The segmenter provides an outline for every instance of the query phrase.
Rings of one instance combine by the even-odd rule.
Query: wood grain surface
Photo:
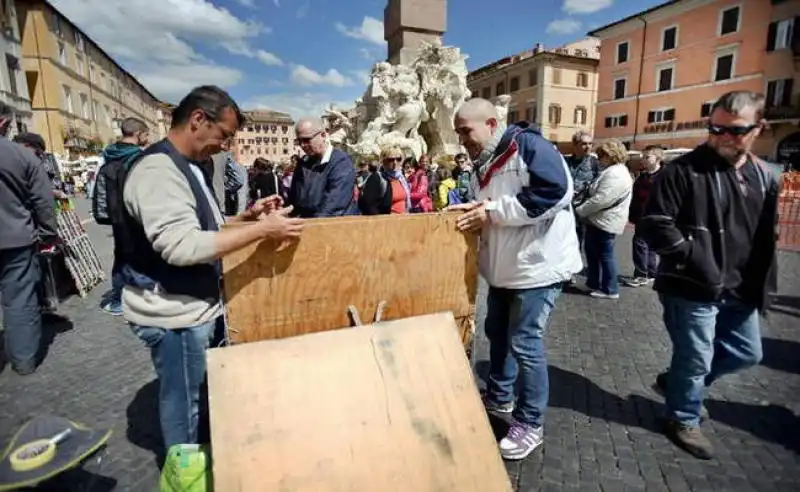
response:
[[[455,329],[455,320],[449,312],[295,337],[238,345],[207,351],[215,490],[228,492],[251,491],[315,492],[508,492],[511,486],[467,360]]]
[[[363,323],[371,323],[380,302],[386,301],[382,319],[387,320],[447,311],[453,312],[465,343],[471,338],[478,275],[477,236],[458,232],[455,227],[456,213],[443,214],[416,214],[396,216],[347,217],[309,220],[300,240],[282,244],[266,239],[224,257],[224,289],[231,340],[235,343],[274,339],[339,328],[351,325],[347,306],[355,306]]]

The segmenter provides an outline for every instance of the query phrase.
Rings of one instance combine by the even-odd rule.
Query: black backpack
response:
[[[119,225],[124,223],[124,212],[123,189],[126,177],[132,163],[139,159],[141,155],[131,159],[122,159],[107,162],[98,169],[95,179],[95,184],[92,199],[92,214],[96,223],[103,225]]]

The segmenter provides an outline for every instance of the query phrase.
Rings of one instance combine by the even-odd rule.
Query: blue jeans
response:
[[[40,269],[34,245],[16,248],[0,249],[0,289],[2,304],[6,356],[15,369],[35,369],[42,331],[39,298]]]
[[[159,412],[161,429],[166,449],[175,444],[194,444],[198,442],[198,425],[200,418],[201,387],[206,381],[206,366],[205,351],[208,347],[217,322],[216,320],[198,326],[181,329],[169,329],[131,325],[131,329],[144,343],[150,349],[153,362],[159,381]]]
[[[657,270],[659,259],[658,254],[650,248],[646,241],[640,234],[638,228],[634,231],[633,242],[633,251],[634,277],[645,278],[655,278],[657,274]]]
[[[593,290],[598,290],[608,294],[619,294],[618,277],[618,272],[614,249],[616,235],[602,230],[590,224],[586,225],[584,249],[586,256],[587,287]]]
[[[557,299],[562,289],[561,284],[547,287],[521,290],[504,289],[491,287],[488,294],[485,328],[490,344],[490,370],[487,385],[487,398],[501,404],[513,402],[515,385],[518,379],[519,394],[513,416],[518,421],[536,427],[543,425],[545,411],[547,407],[549,394],[549,383],[545,343],[543,338]]]
[[[758,314],[755,308],[734,298],[726,297],[715,303],[704,303],[691,301],[677,297],[659,294],[664,311],[663,318],[673,345],[673,353],[667,380],[666,402],[668,418],[692,427],[698,427],[706,388],[722,376],[758,364],[762,358],[762,349]]]

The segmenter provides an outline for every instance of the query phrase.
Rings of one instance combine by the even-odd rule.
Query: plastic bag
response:
[[[194,444],[180,444],[170,446],[160,478],[160,492],[213,492],[211,464],[210,456],[207,446]]]

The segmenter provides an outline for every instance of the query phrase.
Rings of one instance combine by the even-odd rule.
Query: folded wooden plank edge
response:
[[[407,492],[506,492],[512,489],[470,368],[455,330],[455,320],[449,312],[294,337],[239,345],[208,351],[209,398],[215,489],[228,492],[275,490],[298,492]]]
[[[455,227],[456,213],[398,215],[310,219],[300,240],[283,245],[271,240],[260,241],[223,258],[224,286],[231,341],[238,343],[286,337],[338,328],[350,324],[347,306],[354,305],[364,323],[371,322],[379,302],[386,301],[382,319],[388,320],[451,310],[459,321],[466,342],[470,333],[469,322],[473,317],[478,275],[478,236],[460,233]]]

